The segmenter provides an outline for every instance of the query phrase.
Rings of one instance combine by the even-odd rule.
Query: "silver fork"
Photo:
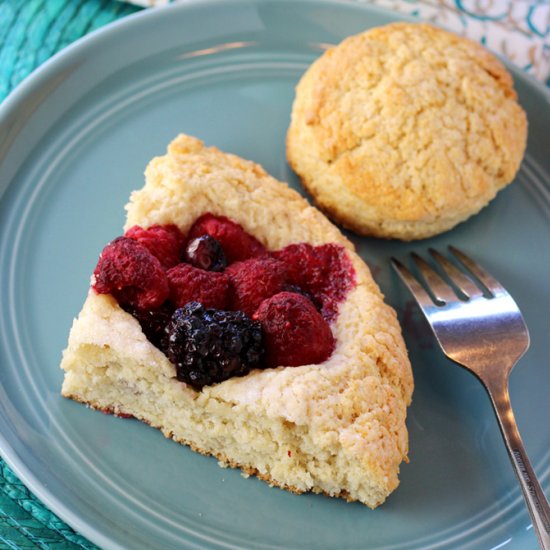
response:
[[[449,249],[468,275],[434,249],[429,250],[432,257],[438,267],[452,284],[448,284],[419,254],[411,253],[414,261],[432,296],[401,262],[393,258],[392,265],[413,295],[431,327],[440,346],[447,357],[475,374],[485,387],[490,397],[509,456],[518,479],[542,549],[550,550],[550,508],[526,454],[515,420],[509,396],[508,381],[510,372],[529,346],[529,333],[518,306],[503,286],[478,264],[452,245]]]

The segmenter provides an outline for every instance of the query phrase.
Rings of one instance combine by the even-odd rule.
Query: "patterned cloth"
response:
[[[542,80],[547,80],[550,75],[550,0],[371,0],[373,4],[425,19],[479,41]],[[138,10],[136,6],[112,0],[0,0],[0,101],[26,76],[43,62],[75,40],[95,29]],[[0,549],[21,550],[39,549],[46,550],[91,550],[96,548],[61,521],[31,494],[0,458]],[[136,4],[144,6],[166,4],[171,0],[132,0]]]
[[[541,80],[546,81],[550,76],[550,2],[543,0],[414,0],[373,0],[373,4],[419,17],[482,43],[488,48],[506,58]]]

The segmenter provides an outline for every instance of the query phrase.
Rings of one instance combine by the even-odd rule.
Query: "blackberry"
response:
[[[226,311],[206,308],[198,302],[191,302],[175,311],[167,327],[164,343],[164,351],[171,362],[175,365],[177,379],[189,384],[199,391],[204,386],[223,381],[232,377],[245,375],[253,369],[260,367],[263,354],[262,332],[260,323],[252,320],[244,313],[239,311]]]
[[[143,332],[149,341],[159,349],[162,350],[162,342],[165,335],[165,329],[172,316],[174,309],[167,301],[159,308],[155,310],[141,310],[129,305],[122,305],[123,309],[134,317],[139,322]]]
[[[195,267],[208,271],[222,272],[227,265],[226,257],[222,246],[218,240],[208,235],[203,235],[190,241],[186,248],[185,255],[188,262]]]

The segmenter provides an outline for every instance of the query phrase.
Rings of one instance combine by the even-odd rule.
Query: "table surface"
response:
[[[138,7],[115,0],[0,0],[0,102],[4,99],[24,78],[45,61],[71,43],[92,31],[120,18],[139,11]],[[22,484],[0,457],[0,548],[19,549],[95,549],[96,547],[74,531],[51,512]]]

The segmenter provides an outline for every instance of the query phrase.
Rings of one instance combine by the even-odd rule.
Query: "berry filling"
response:
[[[286,266],[283,262],[268,256],[264,256],[234,263],[224,271],[229,277],[231,284],[231,309],[243,311],[251,317],[264,300],[282,291],[288,278]]]
[[[330,321],[336,318],[338,311],[338,306],[344,299],[347,293],[355,285],[355,274],[352,264],[343,247],[332,243],[314,247],[307,243],[291,244],[272,255],[283,262],[287,268],[290,284],[295,285],[310,295],[321,304],[321,312],[324,318]]]
[[[250,235],[238,224],[223,216],[215,216],[210,213],[206,213],[196,220],[189,232],[188,239],[190,241],[203,235],[209,235],[219,241],[224,251],[228,263],[230,264],[237,261],[241,261],[266,254],[266,249],[256,238]]]
[[[229,278],[225,273],[210,272],[194,267],[189,264],[182,263],[170,269],[166,274],[170,290],[170,301],[177,307],[182,307],[189,302],[196,301],[209,308],[226,309],[228,302]]]
[[[149,341],[158,348],[162,350],[162,343],[165,336],[165,329],[172,316],[174,309],[169,302],[165,302],[160,308],[153,310],[144,310],[128,305],[122,305],[123,309],[134,317],[139,322],[143,332]]]
[[[191,265],[207,271],[222,272],[227,266],[227,260],[223,249],[219,241],[209,235],[204,235],[191,240],[186,247],[185,258]]]
[[[246,375],[253,369],[260,367],[263,354],[262,332],[260,323],[253,321],[244,312],[207,309],[198,302],[191,302],[181,308],[176,310],[167,326],[164,346],[166,355],[175,366],[178,380],[184,381],[197,389],[226,380],[231,377]]]
[[[306,364],[315,364],[323,362],[331,355],[335,345],[334,338],[328,324],[309,299],[300,294],[288,292],[281,292],[269,298],[264,300],[252,318],[261,323],[266,351],[266,363],[267,367],[286,366],[298,366]]]
[[[135,240],[147,248],[161,263],[164,268],[168,269],[180,263],[183,247],[186,239],[177,226],[173,225],[168,225],[162,226],[158,225],[154,225],[145,230],[139,226],[134,226],[126,231],[124,236]]]
[[[198,218],[185,237],[176,225],[154,225],[145,229],[135,225],[105,247],[94,270],[93,289],[99,294],[112,294],[126,311],[136,318],[149,341],[163,352],[176,367],[176,377],[196,389],[249,373],[252,369],[282,366],[295,366],[323,363],[334,351],[335,341],[329,324],[336,318],[339,305],[356,282],[351,261],[342,246],[334,244],[315,246],[305,243],[294,244],[274,252],[268,252],[262,244],[229,218],[208,213]]]
[[[290,284],[285,284],[282,290],[288,292],[296,293],[303,296],[312,302],[319,313],[322,309],[322,303],[315,297],[310,293],[304,290],[300,287],[296,285]]]
[[[125,237],[119,237],[107,245],[102,252],[94,272],[94,280],[93,287],[96,292],[101,294],[112,294],[121,305],[130,305],[142,310],[156,309],[161,306],[168,297],[168,281],[164,270],[159,260],[149,252],[147,248],[136,241]]]

